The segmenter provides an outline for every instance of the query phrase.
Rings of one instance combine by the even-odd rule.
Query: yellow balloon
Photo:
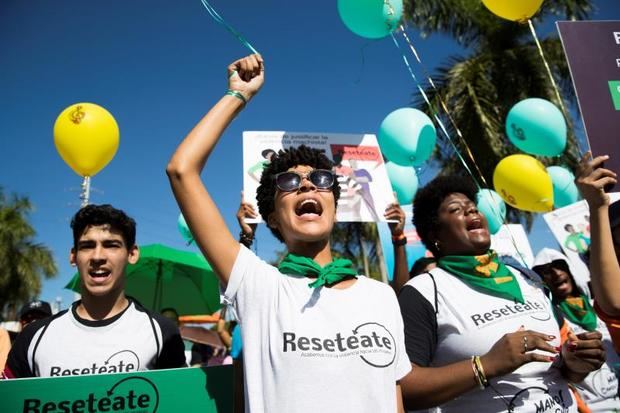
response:
[[[544,0],[482,0],[482,3],[494,14],[502,18],[513,21],[525,21],[533,16],[541,6]]]
[[[553,188],[551,178],[548,174],[543,164],[536,159],[530,156],[521,154],[516,154],[504,158],[499,162],[494,171],[493,180],[495,191],[500,194],[504,201],[514,207],[525,211],[536,212],[548,212],[552,210],[553,204]]]
[[[107,110],[100,106],[92,103],[76,103],[66,108],[56,119],[53,132],[55,145],[64,162],[69,166],[80,176],[93,176],[106,166],[113,158],[118,148],[119,142],[119,128],[114,118]]]

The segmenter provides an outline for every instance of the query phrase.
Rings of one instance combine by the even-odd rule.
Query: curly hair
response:
[[[478,189],[474,182],[469,178],[457,175],[451,175],[447,176],[439,176],[434,179],[416,193],[413,204],[413,223],[420,238],[426,247],[438,258],[439,252],[433,244],[431,237],[432,232],[437,232],[439,223],[438,216],[438,211],[441,204],[446,197],[453,193],[459,193],[463,194],[471,200],[475,202]]]
[[[98,205],[91,204],[80,209],[73,217],[70,225],[73,232],[73,236],[74,248],[77,248],[77,244],[80,238],[84,233],[86,229],[92,226],[109,225],[111,229],[116,230],[120,232],[125,243],[127,250],[135,245],[136,233],[136,222],[123,211],[115,208],[108,204]]]
[[[268,217],[275,209],[275,201],[276,187],[274,178],[276,174],[286,171],[291,168],[300,165],[309,166],[316,169],[323,169],[332,170],[333,164],[326,156],[322,150],[311,148],[304,145],[297,147],[293,147],[281,150],[277,154],[272,157],[270,162],[265,168],[262,173],[260,183],[257,189],[256,196],[259,212],[265,222],[268,222]],[[334,200],[336,207],[340,194],[340,188],[336,179],[331,189],[334,196]],[[269,227],[272,233],[279,241],[284,242],[284,239],[277,229]]]

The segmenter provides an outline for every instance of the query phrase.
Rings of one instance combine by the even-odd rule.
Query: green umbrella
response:
[[[187,251],[178,250],[159,244],[151,244],[140,248],[140,257],[138,263],[127,265],[125,291],[126,295],[133,297],[150,310],[158,312],[164,308],[173,308],[181,315],[212,314],[220,308],[218,280],[209,264],[201,254]],[[80,278],[77,272],[65,287],[76,292],[80,293]]]

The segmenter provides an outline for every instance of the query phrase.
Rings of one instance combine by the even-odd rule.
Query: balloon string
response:
[[[407,34],[403,25],[401,25],[400,30],[407,44],[418,63],[422,68],[427,79],[432,88],[435,90],[437,99],[439,102],[441,107],[448,118],[462,146],[464,147],[467,154],[478,173],[485,188],[490,188],[483,174],[478,165],[468,144],[449,111],[446,104],[428,71],[422,62],[416,49]]]
[[[463,158],[461,154],[451,138],[447,130],[438,115],[437,112],[423,89],[420,84],[412,69],[406,56],[402,53],[401,48],[393,33],[391,35],[392,39],[397,48],[400,52],[404,62],[411,76],[414,81],[417,88],[422,96],[424,100],[427,104],[433,116],[443,133],[446,137],[448,141],[452,146],[459,159],[474,181],[479,187],[478,181],[475,178],[469,167]]]
[[[234,36],[247,48],[254,54],[259,54],[256,50],[244,37],[222,18],[213,7],[209,4],[207,0],[201,0],[202,4],[216,22],[222,25]]]
[[[448,117],[462,144],[465,148],[482,181],[486,188],[490,188],[483,175],[476,161],[470,148],[448,109],[446,104],[441,97],[439,91],[425,66],[422,62],[415,48],[406,33],[403,25],[401,25],[400,30],[412,53],[423,70],[429,83],[434,90],[442,108],[446,115]],[[480,191],[481,187],[456,146],[451,138],[442,122],[437,115],[425,92],[421,87],[417,78],[413,72],[407,58],[401,51],[402,56],[406,66],[423,98],[433,113],[433,115],[457,155]],[[524,264],[527,266],[522,254],[519,250],[514,237],[508,226],[506,226],[513,246]],[[499,204],[495,199],[493,195],[490,205],[493,214],[500,217],[499,210]],[[400,46],[392,32],[392,38],[398,49],[401,50]],[[507,224],[505,215],[502,219],[503,224]]]
[[[554,90],[555,95],[561,110],[566,120],[570,119],[569,118],[568,113],[556,82],[551,70],[550,66],[546,58],[540,42],[531,19],[527,19],[528,25],[544,65],[548,76],[550,80]],[[589,149],[589,141],[588,144],[588,151]]]

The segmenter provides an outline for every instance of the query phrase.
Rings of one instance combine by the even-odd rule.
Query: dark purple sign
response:
[[[567,21],[557,23],[558,28],[576,92],[588,140],[594,156],[608,154],[611,158],[604,166],[620,174],[620,152],[618,145],[620,141],[620,21]]]

